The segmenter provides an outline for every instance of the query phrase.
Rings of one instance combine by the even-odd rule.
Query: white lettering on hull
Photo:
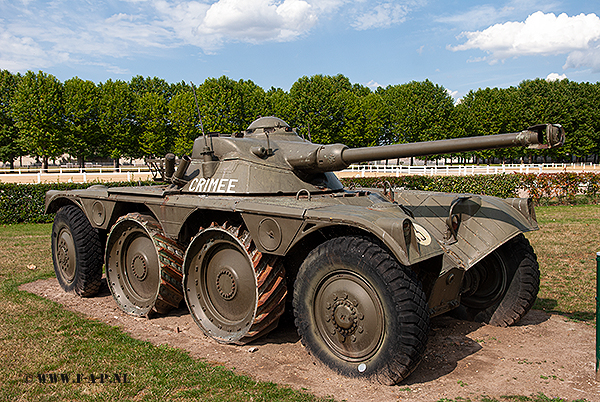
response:
[[[235,193],[235,186],[239,179],[231,179],[223,178],[219,179],[215,178],[208,179],[204,178],[194,178],[189,184],[188,191],[192,192],[205,193]]]

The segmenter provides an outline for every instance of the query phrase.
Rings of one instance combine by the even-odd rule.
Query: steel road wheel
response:
[[[75,278],[76,266],[76,262],[75,243],[71,234],[71,230],[66,225],[60,228],[56,237],[57,239],[56,249],[57,273],[66,285],[72,284]]]
[[[364,277],[354,272],[343,270],[333,271],[320,282],[317,286],[314,306],[315,322],[320,335],[335,354],[342,359],[349,361],[361,361],[370,358],[381,345],[385,324],[384,313],[381,299],[373,288]],[[325,309],[319,307],[325,305]]]
[[[120,218],[111,230],[107,243],[106,256],[107,276],[110,288],[114,298],[121,309],[129,314],[141,316],[150,314],[154,312],[165,313],[177,306],[183,297],[181,287],[181,272],[182,251],[180,246],[174,241],[164,236],[160,226],[156,220],[151,217],[136,213],[132,213]]]
[[[363,237],[345,236],[329,240],[315,248],[307,257],[301,266],[295,281],[293,304],[296,325],[303,344],[313,356],[342,375],[353,377],[360,377],[390,385],[397,383],[408,376],[421,360],[426,345],[429,326],[429,317],[426,298],[415,274],[406,267],[399,264],[395,258],[373,240]]]
[[[200,232],[192,241],[186,253],[184,264],[184,285],[186,302],[195,321],[206,334],[220,342],[242,344],[263,335],[275,327],[284,309],[285,297],[287,293],[285,282],[285,271],[278,257],[260,253],[256,248],[247,231],[238,226],[214,225]]]
[[[97,230],[92,227],[81,209],[73,205],[63,206],[57,213],[52,227],[52,252],[54,269],[60,286],[66,291],[73,291],[81,296],[88,297],[97,293],[101,285],[102,267],[102,249],[100,240]]]

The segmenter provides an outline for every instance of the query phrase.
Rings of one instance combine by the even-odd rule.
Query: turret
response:
[[[200,137],[195,141],[191,158],[185,157],[175,173],[171,159],[164,161],[171,176],[164,175],[166,179],[185,192],[206,193],[270,195],[268,194],[296,194],[301,191],[326,192],[343,190],[343,186],[332,172],[342,170],[353,163],[389,159],[521,146],[540,149],[557,147],[563,144],[565,133],[561,125],[547,124],[537,125],[520,132],[514,133],[362,148],[351,149],[341,144],[321,145],[312,143],[302,138],[284,121],[275,117],[262,117],[253,122],[245,132],[228,135],[209,135]]]

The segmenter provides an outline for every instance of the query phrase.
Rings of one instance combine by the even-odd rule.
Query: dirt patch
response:
[[[98,296],[84,299],[62,291],[55,278],[22,285],[21,289],[63,304],[66,308],[121,328],[136,338],[149,341],[156,345],[165,344],[185,350],[193,357],[220,364],[260,380],[286,384],[298,389],[303,388],[318,396],[334,396],[337,400],[358,401],[387,401],[392,400],[433,401],[443,398],[513,395],[530,395],[542,392],[547,396],[594,401],[600,400],[600,383],[595,383],[595,329],[589,325],[569,321],[563,317],[533,310],[516,327],[500,328],[443,317],[433,319],[427,350],[422,362],[414,373],[399,385],[390,387],[340,376],[316,362],[304,349],[291,322],[284,322],[268,336],[245,346],[222,345],[205,336],[193,321],[186,308],[181,308],[166,315],[150,319],[133,317],[125,314],[117,307],[105,283]]]

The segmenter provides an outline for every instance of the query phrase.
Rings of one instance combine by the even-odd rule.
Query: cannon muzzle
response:
[[[441,140],[424,142],[410,143],[352,149],[340,144],[322,145],[312,149],[307,153],[286,159],[293,168],[309,172],[322,172],[343,170],[352,163],[408,157],[442,154],[523,146],[535,149],[544,149],[558,147],[564,143],[565,135],[564,129],[559,124],[539,124],[531,127],[521,132]]]

